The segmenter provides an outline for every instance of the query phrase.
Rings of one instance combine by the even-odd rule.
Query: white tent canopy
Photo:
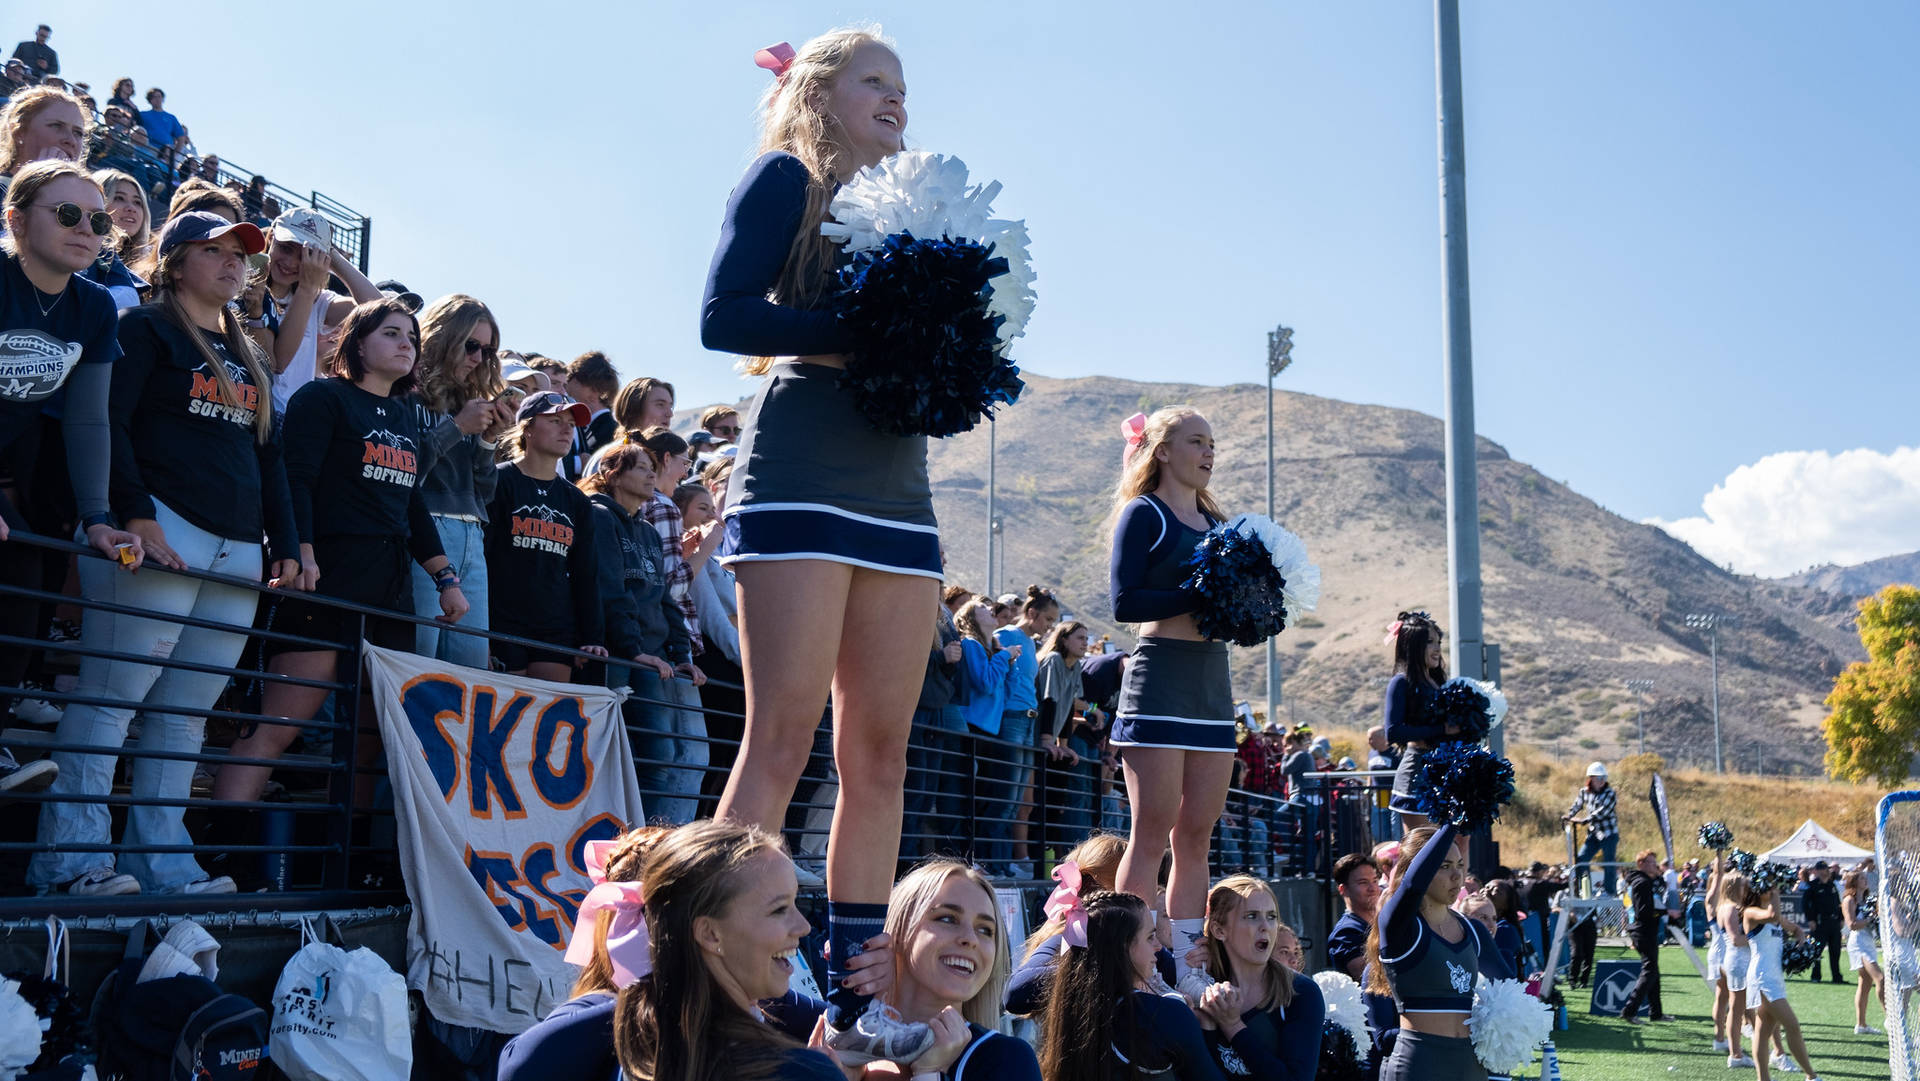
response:
[[[1813,820],[1808,818],[1784,843],[1764,854],[1763,859],[1805,867],[1823,859],[1831,865],[1849,866],[1874,854],[1870,851],[1856,846],[1842,840]]]

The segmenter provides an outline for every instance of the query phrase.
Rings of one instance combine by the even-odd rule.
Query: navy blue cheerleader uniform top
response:
[[[1111,745],[1233,752],[1235,723],[1226,643],[1145,636],[1140,638],[1125,672],[1110,739]],[[1110,584],[1115,619],[1129,623],[1154,622],[1194,611],[1197,595],[1181,587],[1189,574],[1186,564],[1205,532],[1187,525],[1159,498],[1148,493],[1129,502],[1119,517],[1112,546]],[[1208,527],[1218,524],[1207,514]]]
[[[708,349],[778,360],[748,410],[728,492],[719,560],[723,563],[823,560],[888,572],[941,579],[938,530],[932,504],[924,437],[880,434],[860,414],[850,394],[839,386],[840,368],[792,358],[849,353],[858,345],[829,307],[798,308],[769,300],[805,215],[810,177],[794,155],[776,151],[762,155],[751,165],[730,198],[706,287],[702,311],[701,340]]]

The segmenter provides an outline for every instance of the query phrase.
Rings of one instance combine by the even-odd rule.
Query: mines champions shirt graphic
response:
[[[52,396],[64,383],[84,351],[81,343],[64,341],[43,331],[28,329],[15,329],[0,334],[0,398],[18,402],[39,402]]]

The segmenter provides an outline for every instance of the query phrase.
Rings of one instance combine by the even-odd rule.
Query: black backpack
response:
[[[214,982],[194,973],[136,983],[145,959],[146,921],[129,931],[127,952],[102,984],[94,1001],[93,1022],[99,1054],[98,1073],[103,1081],[265,1081],[269,1076],[269,1017],[265,1010],[243,997],[222,991]]]

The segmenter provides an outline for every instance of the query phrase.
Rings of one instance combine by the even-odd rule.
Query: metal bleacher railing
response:
[[[83,656],[228,674],[232,681],[213,709],[183,711],[208,718],[208,740],[198,751],[157,753],[142,749],[134,739],[108,751],[124,764],[143,757],[221,764],[271,764],[288,791],[251,802],[219,802],[198,787],[188,798],[134,797],[121,772],[109,794],[62,799],[105,805],[114,819],[113,843],[64,850],[131,852],[120,840],[128,807],[185,806],[189,831],[198,838],[210,816],[242,811],[280,825],[255,844],[148,846],[144,849],[263,860],[270,890],[226,895],[74,897],[61,893],[33,897],[24,882],[26,857],[55,847],[36,840],[37,809],[53,799],[46,792],[22,794],[0,808],[0,921],[29,917],[104,917],[355,908],[406,903],[393,877],[369,888],[364,880],[369,867],[391,868],[392,802],[376,797],[368,807],[353,797],[360,777],[385,780],[384,757],[361,764],[360,741],[374,737],[376,719],[363,712],[358,658],[327,682],[270,674],[244,656],[233,669],[120,654],[72,641],[57,643],[0,635],[0,649],[43,652],[43,673],[57,677]],[[978,733],[940,733],[946,743],[931,743],[916,729],[907,785],[902,861],[940,852],[982,861],[1001,880],[1016,884],[1043,879],[1066,850],[1097,827],[1124,832],[1128,822],[1121,785],[1103,773],[1048,764],[1034,772],[1031,792],[1012,793],[1011,764],[1045,758],[1039,747],[1019,746]],[[1216,874],[1247,871],[1271,878],[1326,877],[1334,856],[1366,847],[1376,792],[1365,778],[1330,775],[1310,780],[1299,802],[1234,789],[1216,832],[1211,863]],[[820,873],[835,795],[829,734],[824,724],[788,815],[787,836],[801,868]],[[642,799],[650,808],[674,796],[647,781],[680,770],[699,770],[705,783],[697,813],[708,816],[738,741],[709,736],[706,766],[689,766],[639,757]],[[294,721],[260,714],[253,687],[273,680],[331,689],[338,705],[331,721]],[[267,606],[278,597],[296,596],[366,617],[387,616],[424,624],[430,620],[202,572],[165,570],[150,563],[140,574],[177,574],[247,588],[263,601],[253,637],[331,647],[264,627]],[[227,750],[237,724],[294,724],[304,729],[308,749],[272,761],[234,758]],[[0,604],[73,605],[91,618],[118,612],[153,614],[81,597],[0,584]],[[58,743],[58,730],[14,724],[0,738],[23,761],[54,751],[85,753],[98,748]],[[84,559],[100,556],[73,543],[18,532],[0,547],[0,559],[41,558],[46,552]],[[82,696],[70,690],[0,686],[0,696],[42,698],[59,707],[80,703],[138,709],[141,703]],[[451,631],[553,651],[552,645],[455,626]],[[739,727],[741,714],[702,707],[713,728]],[[628,732],[635,748],[660,745],[660,734],[635,727],[629,713]],[[1010,839],[1027,825],[1027,841]],[[715,689],[740,689],[714,680]]]
[[[117,168],[132,174],[146,186],[150,201],[163,208],[176,189],[192,175],[221,185],[235,179],[248,186],[258,174],[216,154],[217,164],[212,178],[204,177],[203,157],[188,152],[154,148],[113,133],[97,120],[88,156],[89,168]],[[268,180],[263,186],[263,195],[279,203],[282,210],[303,207],[316,211],[334,225],[334,243],[364,273],[369,271],[370,258],[371,219],[321,191],[298,192]]]

